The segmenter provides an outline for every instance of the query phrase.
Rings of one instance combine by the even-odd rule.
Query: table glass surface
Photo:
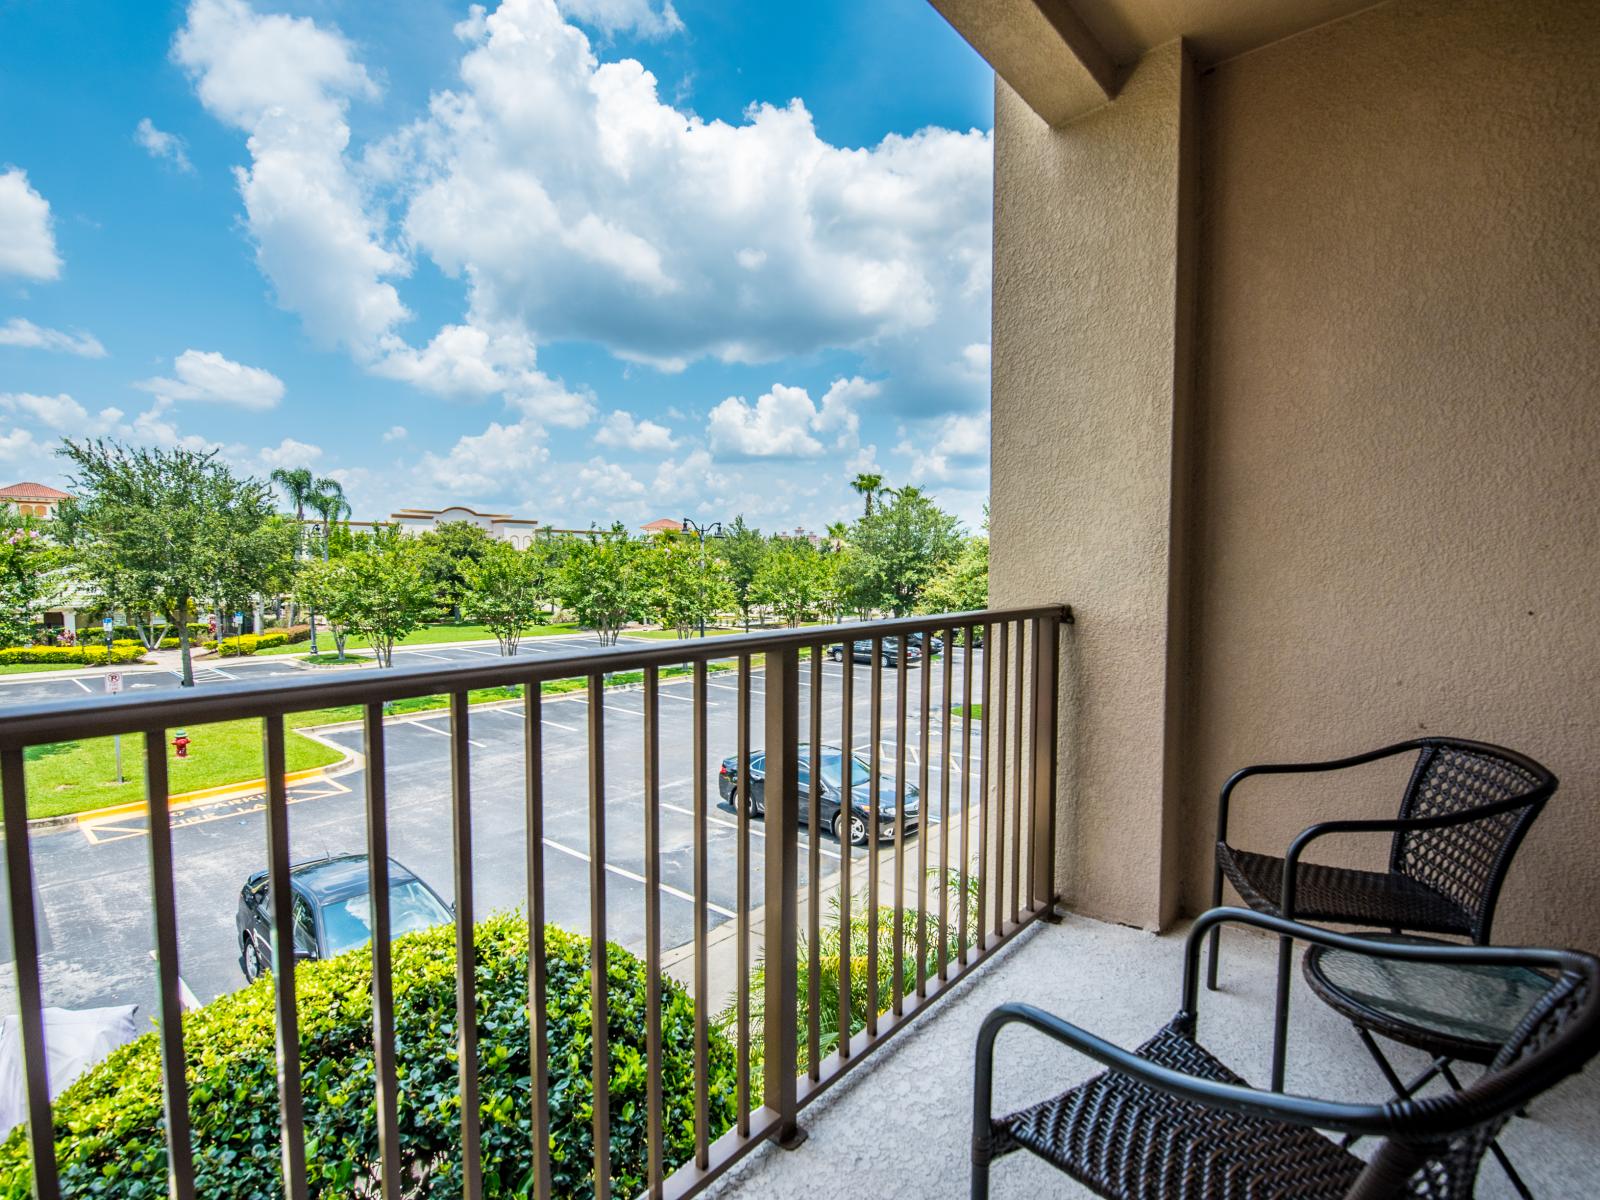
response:
[[[1528,968],[1413,962],[1384,959],[1317,946],[1314,968],[1330,986],[1364,1008],[1419,1029],[1497,1047],[1508,1041],[1532,1005],[1552,986],[1552,979]],[[1382,940],[1437,944],[1429,939],[1383,936]]]

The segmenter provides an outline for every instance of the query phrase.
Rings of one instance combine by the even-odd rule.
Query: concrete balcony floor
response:
[[[892,1198],[957,1197],[967,1195],[973,1054],[978,1026],[992,1007],[1009,1000],[1030,1002],[1131,1048],[1168,1020],[1179,1004],[1183,930],[1160,936],[1071,916],[1061,924],[1031,929],[800,1116],[809,1140],[790,1153],[769,1145],[756,1152],[710,1193],[725,1200],[746,1196],[777,1200],[841,1196]],[[1539,1200],[1600,1195],[1600,1063],[1562,1084],[1506,1130],[1501,1142]],[[1200,1041],[1243,1076],[1258,1085],[1269,1076],[1271,1001],[1277,942],[1249,931],[1223,931],[1222,990],[1200,993]],[[1390,1092],[1351,1028],[1316,999],[1301,981],[1297,962],[1286,1082],[1290,1091],[1354,1100],[1387,1098]],[[1044,1098],[1097,1071],[1095,1064],[1036,1034],[1014,1030],[999,1039],[995,1109],[1004,1112]],[[1091,1194],[1026,1152],[999,1159],[992,1180],[996,1198],[1075,1197]],[[1479,1173],[1478,1197],[1515,1196],[1498,1165],[1487,1157]],[[1424,1055],[1394,1046],[1391,1058],[1406,1074],[1427,1064]]]

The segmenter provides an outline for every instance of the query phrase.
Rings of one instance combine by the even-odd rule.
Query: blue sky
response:
[[[244,471],[304,465],[343,480],[361,519],[408,507],[462,503],[570,526],[692,515],[816,529],[859,508],[847,480],[861,469],[928,488],[974,525],[987,495],[992,74],[924,0],[818,0],[802,5],[696,0],[514,0],[486,7],[422,0],[387,6],[349,0],[191,0],[190,4],[0,0],[0,476],[60,483],[59,437],[98,434],[129,442],[215,446]]]

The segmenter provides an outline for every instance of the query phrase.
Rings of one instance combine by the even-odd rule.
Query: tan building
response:
[[[1064,656],[1058,880],[1074,909],[1151,928],[1209,907],[1217,791],[1245,763],[1329,758],[1431,731],[1513,745],[1549,765],[1563,781],[1507,879],[1496,939],[1600,946],[1600,335],[1600,8],[1591,0],[1226,0],[1190,5],[1140,0],[932,0],[997,70],[993,310],[992,603],[1070,601],[1077,615]],[[1378,778],[1355,794],[1263,785],[1249,804],[1255,848],[1280,854],[1294,833],[1318,818],[1391,816],[1397,788]],[[1388,839],[1367,836],[1328,846],[1333,862],[1381,866]]]
[[[475,525],[485,531],[490,537],[508,542],[520,549],[524,549],[533,542],[542,527],[535,519],[514,517],[506,514],[481,513],[463,506],[453,506],[442,510],[407,508],[391,514],[389,522],[408,532],[421,533],[447,523],[462,522]]]
[[[52,517],[58,504],[63,500],[70,498],[69,493],[34,482],[20,482],[0,489],[0,506],[9,507],[21,515],[48,519]]]

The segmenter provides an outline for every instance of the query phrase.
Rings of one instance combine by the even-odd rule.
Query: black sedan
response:
[[[883,665],[896,668],[900,662],[900,641],[898,637],[891,636],[881,639],[881,660]],[[858,640],[849,644],[852,661],[869,663],[873,661],[873,642],[869,640]],[[907,665],[916,665],[921,661],[923,654],[920,644],[915,640],[908,639],[905,652]],[[844,647],[839,643],[828,647],[828,656],[834,661],[843,661]]]
[[[324,959],[369,943],[372,936],[367,857],[353,854],[329,857],[291,866],[290,877],[294,955],[299,960]],[[236,917],[240,948],[240,967],[248,981],[270,972],[272,913],[266,870],[250,875],[241,890]],[[454,911],[436,892],[404,866],[389,859],[391,937],[451,922]]]
[[[852,756],[849,840],[854,845],[867,845],[869,827],[875,827],[878,839],[893,837],[897,803],[897,790],[895,777],[880,774],[877,806],[871,805],[870,764],[860,756]],[[841,750],[833,746],[822,747],[819,804],[821,825],[843,842],[843,787],[845,760]],[[764,752],[753,752],[750,760],[751,782],[746,800],[751,816],[764,816]],[[719,792],[723,799],[737,804],[734,794],[746,792],[740,784],[737,756],[732,756],[722,761],[718,782]],[[798,781],[800,793],[799,818],[802,825],[808,821],[811,778],[808,744],[799,748]],[[917,830],[920,808],[919,789],[908,782],[905,788],[905,829],[908,834]]]

